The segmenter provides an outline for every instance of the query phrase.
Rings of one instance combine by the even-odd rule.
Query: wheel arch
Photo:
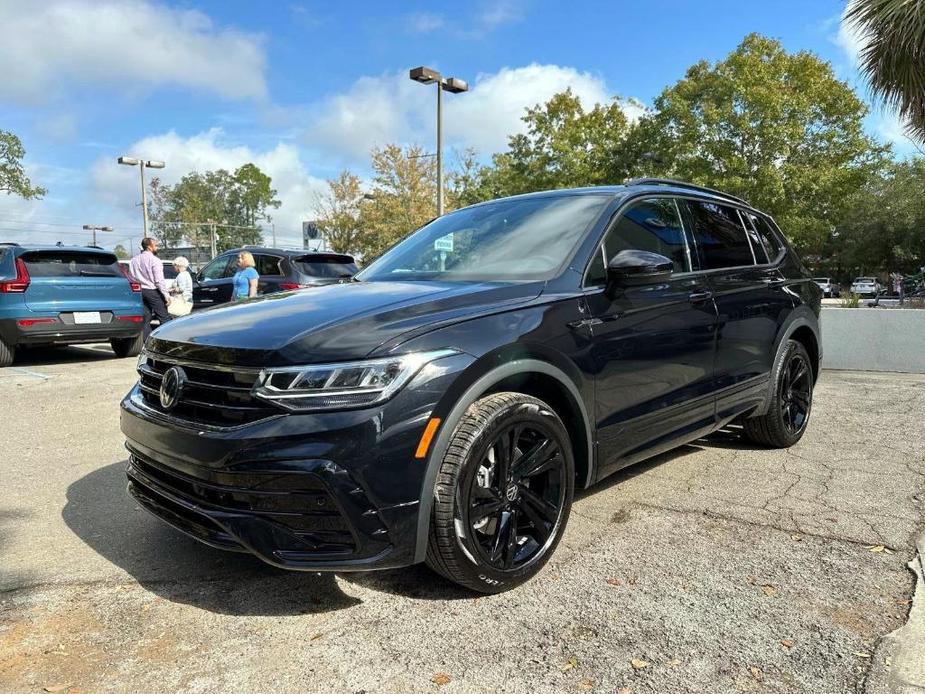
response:
[[[776,362],[781,350],[789,339],[793,339],[803,344],[810,356],[812,363],[814,382],[818,379],[821,366],[822,354],[819,318],[809,307],[801,306],[794,311],[778,332],[773,351],[775,356],[772,364]],[[764,403],[751,414],[756,415],[763,415],[767,413],[771,400],[774,384],[770,383]]]
[[[427,465],[421,490],[416,539],[415,561],[423,561],[426,555],[430,520],[433,504],[433,489],[438,471],[456,427],[470,405],[486,395],[497,392],[512,391],[534,396],[548,403],[563,420],[574,447],[576,472],[576,487],[587,487],[593,479],[593,443],[591,423],[578,387],[562,369],[546,361],[533,358],[516,358],[491,368],[468,385],[460,396],[456,398],[445,415],[427,458]]]

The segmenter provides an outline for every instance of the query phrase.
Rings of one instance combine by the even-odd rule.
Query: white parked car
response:
[[[822,289],[824,298],[836,298],[840,296],[840,287],[836,281],[832,278],[824,277],[815,277],[814,280],[821,289]]]
[[[882,287],[877,279],[873,277],[857,277],[851,285],[851,292],[863,296],[878,296],[882,291]]]

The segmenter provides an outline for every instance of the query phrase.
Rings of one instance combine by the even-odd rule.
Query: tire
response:
[[[481,593],[497,593],[519,586],[538,573],[558,545],[569,516],[574,490],[575,467],[570,438],[560,418],[548,404],[525,394],[506,392],[486,396],[471,405],[458,423],[436,477],[426,561],[431,568],[457,584]]]
[[[811,413],[812,406],[813,368],[809,355],[802,343],[789,339],[780,351],[772,373],[773,393],[767,414],[746,419],[743,423],[746,438],[756,443],[773,448],[788,448],[800,440],[805,432]]]
[[[16,347],[7,345],[1,338],[0,341],[0,368],[12,365],[15,357]]]
[[[137,356],[142,350],[144,343],[144,337],[143,333],[139,333],[136,337],[128,338],[110,338],[110,345],[116,356],[120,358],[133,357]]]

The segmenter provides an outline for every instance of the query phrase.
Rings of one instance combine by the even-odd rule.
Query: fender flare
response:
[[[566,388],[577,406],[584,424],[589,458],[585,486],[590,485],[593,478],[593,467],[594,450],[591,425],[585,406],[577,387],[561,369],[547,362],[535,359],[518,359],[498,366],[485,373],[470,385],[454,405],[442,424],[427,459],[427,464],[421,489],[414,561],[419,563],[425,559],[428,539],[430,518],[434,499],[433,490],[437,474],[456,428],[469,406],[476,401],[495,384],[510,376],[528,372],[541,373],[555,379]]]

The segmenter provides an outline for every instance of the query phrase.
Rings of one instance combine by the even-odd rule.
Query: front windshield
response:
[[[425,280],[469,281],[543,280],[551,278],[573,250],[584,233],[597,218],[611,196],[585,194],[513,198],[462,209],[433,221],[395,246],[358,275],[360,281]]]

